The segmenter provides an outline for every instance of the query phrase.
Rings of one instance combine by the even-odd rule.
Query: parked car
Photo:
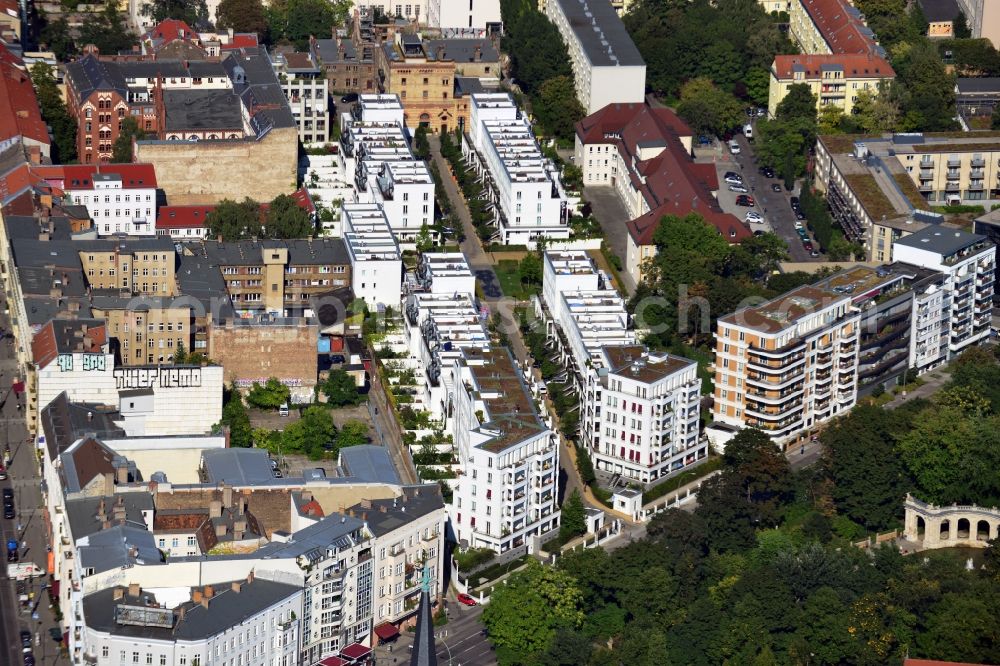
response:
[[[749,192],[749,189],[745,185],[741,184],[732,184],[727,188],[732,192],[741,193],[745,194]]]
[[[32,641],[32,636],[31,632],[23,629],[20,633],[20,637],[21,643],[23,648],[30,648]]]
[[[6,467],[2,464],[0,464],[0,480],[6,480],[8,477]]]
[[[468,594],[460,593],[457,597],[458,602],[464,605],[469,606],[473,606],[477,605],[476,600]]]
[[[781,192],[781,188],[780,184],[774,182],[771,186],[771,190],[774,192],[779,193]]]
[[[340,354],[334,354],[330,356],[330,362],[333,364],[345,364],[346,360],[345,356]]]
[[[756,110],[756,113],[757,117],[765,117],[767,114],[767,109],[762,107]]]
[[[737,174],[731,173],[727,173],[724,178],[725,182],[729,184],[736,185],[742,185],[744,181],[742,177]]]
[[[356,102],[359,97],[358,93],[349,93],[340,98],[342,103],[349,103]]]
[[[7,562],[19,562],[18,544],[17,540],[13,538],[8,539],[6,544]]]
[[[797,220],[802,221],[806,219],[805,215],[804,215],[800,209],[796,209],[793,211],[796,219]]]
[[[820,253],[818,251],[814,250],[810,252],[810,256],[813,258],[817,258],[820,257]]]
[[[736,205],[743,207],[747,207],[751,208],[755,207],[755,202],[745,199],[737,199]]]
[[[4,501],[4,519],[15,519],[16,513],[13,501]]]
[[[814,252],[814,247],[810,241],[807,241],[803,243],[803,247],[806,251],[810,252]]]
[[[798,207],[799,205],[799,198],[795,196],[791,196],[789,200],[792,207]]]
[[[796,220],[794,223],[794,226],[796,230],[800,230],[804,229],[804,227],[801,221]]]
[[[755,211],[748,211],[746,214],[745,219],[747,222],[760,224],[764,222],[763,216],[759,213]]]
[[[711,145],[712,143],[712,138],[706,135],[703,135],[699,136],[699,143],[702,145]]]
[[[772,168],[765,166],[760,167],[759,171],[764,177],[768,178],[772,178],[776,175]]]
[[[741,150],[739,144],[735,140],[731,140],[728,145],[730,152],[735,155],[740,154]]]
[[[747,139],[753,139],[753,129],[752,124],[748,123],[743,127],[743,132]]]

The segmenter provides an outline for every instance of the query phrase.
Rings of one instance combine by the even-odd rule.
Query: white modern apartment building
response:
[[[299,663],[300,625],[303,597],[302,586],[251,577],[224,585],[211,585],[184,591],[185,601],[176,603],[177,590],[158,595],[136,585],[109,588],[88,595],[83,602],[84,629],[82,662],[94,666],[120,666],[124,664],[187,666],[205,666],[212,663],[238,663],[247,666],[292,666]]]
[[[557,438],[547,417],[541,416],[509,349],[495,347],[488,350],[465,348],[452,369],[454,390],[452,432],[463,471],[454,490],[453,503],[449,510],[456,538],[462,547],[489,548],[499,553],[522,547],[530,548],[530,539],[558,528],[560,515],[556,484],[559,467]]]
[[[311,51],[286,53],[276,52],[271,55],[271,61],[298,127],[299,140],[306,145],[327,143],[330,137],[329,100],[328,80],[323,69]]]
[[[429,0],[428,7],[427,26],[435,28],[439,28],[444,31],[458,31],[463,35],[471,34],[475,36],[487,35],[501,30],[502,22],[499,0]]]
[[[342,207],[342,225],[345,243],[351,262],[352,289],[355,297],[363,299],[372,311],[380,305],[389,306],[395,309],[399,307],[402,281],[402,259],[398,244],[391,230],[383,208],[377,204],[347,203]]]
[[[596,469],[646,484],[680,470],[708,457],[708,444],[699,438],[700,384],[695,361],[674,355],[649,351],[642,345],[604,346],[599,361],[589,375],[589,382],[582,402],[584,439]]]
[[[421,254],[420,262],[414,275],[414,283],[413,288],[440,294],[475,294],[475,277],[464,254],[460,252],[435,252]]]
[[[713,415],[715,421],[738,427],[756,427],[767,433],[778,443],[786,443],[819,424],[850,410],[856,402],[860,315],[849,294],[813,286],[803,286],[758,306],[747,307],[718,319],[714,368],[715,384]]]
[[[555,24],[568,48],[578,98],[588,115],[614,103],[639,103],[645,100],[646,65],[612,4],[607,0],[545,0],[545,11],[550,20]]]
[[[412,155],[403,119],[403,108],[396,95],[362,95],[353,114],[341,114],[340,164],[346,179],[353,179],[354,201],[362,203],[376,203],[382,206],[393,232],[402,243],[413,243],[421,228],[433,225],[434,205],[434,183],[426,164]]]
[[[917,334],[937,334],[947,341],[947,351],[949,359],[966,348],[989,338],[996,267],[996,246],[984,236],[956,229],[937,226],[930,227],[896,240],[892,245],[894,260],[939,271],[946,276],[943,299],[948,314],[947,321],[936,322],[930,307],[926,318],[916,317],[914,323]],[[932,338],[926,345],[918,344],[914,350],[916,354],[934,349]]]
[[[85,206],[94,224],[94,228],[100,236],[119,234],[134,236],[154,236],[157,208],[157,184],[153,167],[147,164],[114,164],[114,165],[59,167],[39,167],[35,172],[49,182],[58,181],[70,202]]]
[[[556,240],[569,238],[567,198],[554,165],[542,155],[528,121],[507,93],[486,93],[471,95],[470,121],[462,142],[463,154],[485,184],[494,212],[494,221],[498,229],[493,238],[504,244],[522,244],[533,247],[537,238]]]
[[[454,389],[450,369],[455,360],[461,356],[462,350],[467,348],[490,349],[491,341],[482,316],[475,303],[473,294],[448,292],[419,292],[410,294],[407,300],[405,321],[410,356],[419,360],[419,370],[426,381],[417,384],[424,386],[424,403],[435,418],[440,418],[448,413],[449,398]]]

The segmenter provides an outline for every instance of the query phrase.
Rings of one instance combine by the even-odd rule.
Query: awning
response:
[[[52,596],[58,598],[60,589],[60,580],[52,580],[49,585]]]
[[[349,660],[348,663],[355,663],[365,658],[371,653],[371,649],[359,643],[354,643],[341,650],[340,657]]]
[[[319,666],[347,666],[348,662],[343,659],[335,656],[331,656],[326,658],[319,662]]]
[[[400,633],[397,627],[389,622],[375,627],[374,632],[381,640],[387,641],[396,638]]]

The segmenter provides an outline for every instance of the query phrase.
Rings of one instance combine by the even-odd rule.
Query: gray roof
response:
[[[360,537],[360,531],[364,524],[361,520],[345,515],[333,514],[313,524],[292,534],[287,542],[273,541],[257,550],[254,557],[268,559],[305,557],[311,561],[323,559],[330,546],[347,547]]]
[[[359,504],[352,507],[356,516],[361,512],[367,512],[366,522],[370,531],[376,536],[381,536],[397,529],[419,518],[445,506],[439,484],[432,483],[418,486],[409,486],[402,488],[402,494],[399,498],[370,501],[370,509]]]
[[[917,0],[927,21],[931,23],[953,21],[958,15],[960,10],[956,0]]]
[[[552,0],[558,3],[592,65],[601,66],[645,66],[644,61],[615,10],[608,0]]]
[[[128,79],[166,77],[180,78],[190,76],[183,62],[176,60],[165,59],[152,61],[123,61],[111,63],[106,63],[106,66],[117,67],[123,78]]]
[[[271,129],[293,127],[297,126],[286,97],[279,83],[266,51],[263,47],[255,49],[251,48],[229,52],[222,63],[233,83],[233,91],[239,96],[251,119],[250,123],[257,137],[261,137]]]
[[[321,63],[322,64],[331,64],[343,62],[352,62],[357,61],[358,57],[357,49],[352,39],[342,39],[340,44],[344,50],[344,57],[341,58],[337,41],[334,39],[318,39],[315,43],[315,52]]]
[[[971,233],[955,228],[944,228],[937,226],[930,226],[893,242],[898,245],[911,247],[936,253],[947,257],[988,239],[984,236]]]
[[[102,530],[88,536],[83,543],[79,543],[78,549],[80,564],[83,569],[93,569],[95,573],[101,572],[136,564],[148,565],[162,563],[162,555],[156,546],[152,532],[127,525],[115,525],[107,530]]]
[[[31,239],[38,241],[39,235],[43,230],[41,223],[35,216],[23,215],[4,215],[3,219],[8,239],[20,238]],[[69,221],[64,215],[52,214],[49,219],[52,223],[52,231],[49,235],[50,240],[71,240],[72,236]],[[89,213],[84,209],[82,217],[89,218]],[[67,209],[76,209],[78,206],[66,206]]]
[[[467,77],[455,76],[455,83],[456,93],[462,95],[468,95],[485,92],[485,89],[479,79],[475,77]]]
[[[42,410],[39,417],[49,459],[53,460],[79,439],[89,435],[100,438],[120,438],[125,436],[124,430],[115,425],[113,418],[118,413],[98,406],[81,403],[70,403],[66,392],[62,392]]]
[[[82,318],[78,319],[55,319],[51,321],[56,350],[60,353],[71,353],[78,350],[78,345],[82,344],[84,325],[89,329],[105,326],[105,321],[101,319]]]
[[[242,486],[269,483],[274,480],[267,452],[262,449],[227,448],[204,451],[201,456],[208,483],[224,483]]]
[[[343,239],[337,238],[320,238],[316,239],[273,240],[228,242],[206,241],[199,245],[192,246],[196,253],[214,262],[220,266],[243,265],[260,265],[262,261],[262,253],[263,249],[280,248],[288,248],[290,265],[350,265],[350,257]]]
[[[239,100],[231,90],[219,89],[220,90],[164,90],[163,97],[166,114],[164,127],[168,131],[230,129],[242,130],[243,123]]]
[[[227,73],[221,62],[206,60],[201,61],[193,60],[188,62],[188,70],[191,76],[204,78],[213,77],[226,77]]]
[[[192,256],[183,254],[179,256],[180,264],[176,272],[176,277],[180,293],[187,297],[195,299],[201,304],[203,313],[211,314],[213,321],[220,321],[235,316],[235,311],[219,267],[214,261],[202,256]]]
[[[143,511],[154,511],[154,501],[151,493],[143,491],[118,493],[108,497],[88,497],[68,500],[65,504],[66,514],[69,521],[73,539],[77,540],[104,531],[102,523],[97,517],[102,500],[105,507],[105,513],[109,522],[113,522],[113,510],[116,502],[121,501],[126,513],[124,526],[146,531]]]
[[[70,84],[78,93],[81,99],[85,99],[98,90],[107,91],[115,91],[123,97],[127,96],[127,85],[125,80],[116,64],[99,60],[96,56],[88,54],[82,58],[66,65],[66,74]]]
[[[213,586],[215,593],[209,600],[207,609],[200,603],[186,602],[173,611],[171,627],[145,626],[118,623],[116,614],[119,603],[135,606],[156,602],[150,593],[142,592],[139,598],[132,598],[127,594],[119,601],[114,600],[115,588],[104,589],[86,596],[82,602],[86,625],[95,630],[129,638],[169,641],[181,640],[186,641],[204,640],[216,636],[301,592],[302,587],[258,578],[251,581],[240,581],[240,591],[236,593],[231,582]],[[183,619],[178,611],[184,609]]]
[[[423,44],[429,60],[436,60],[439,49],[443,48],[443,60],[453,60],[457,63],[476,62],[495,63],[499,61],[499,54],[489,39],[429,39]],[[480,50],[478,62],[476,58],[476,48]]]
[[[346,475],[356,480],[392,484],[399,484],[400,480],[390,459],[388,451],[385,447],[374,445],[359,445],[345,448],[340,450],[340,464],[344,469]]]
[[[978,77],[974,78],[957,78],[957,88],[959,94],[987,94],[1000,95],[1000,77]]]

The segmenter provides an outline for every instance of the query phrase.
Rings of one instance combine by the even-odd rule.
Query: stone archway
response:
[[[968,539],[970,536],[970,520],[967,518],[959,518],[956,525],[956,529],[955,538],[962,540]]]
[[[992,530],[990,522],[986,519],[977,521],[976,533],[975,537],[977,541],[989,541]]]
[[[957,546],[986,547],[989,540],[1000,536],[1000,508],[965,505],[938,506],[922,502],[908,495],[905,504],[904,538],[921,550]]]
[[[923,517],[917,515],[916,520],[916,540],[923,543],[926,533],[926,522]]]
[[[939,526],[939,530],[938,539],[941,541],[947,541],[952,538],[951,529],[951,520],[945,519],[940,522]]]

